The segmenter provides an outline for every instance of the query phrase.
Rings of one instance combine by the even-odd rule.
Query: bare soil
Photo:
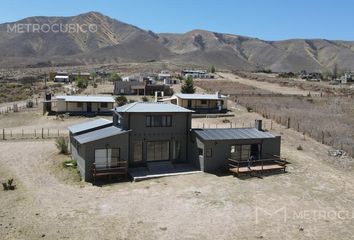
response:
[[[204,173],[148,180],[134,183],[128,182],[109,184],[99,187],[79,181],[76,172],[62,167],[62,163],[69,157],[58,155],[53,140],[0,141],[0,182],[13,177],[18,189],[14,191],[0,191],[0,239],[176,239],[352,239],[354,219],[353,211],[354,203],[354,179],[352,170],[342,168],[335,162],[340,160],[326,156],[330,148],[291,130],[273,124],[273,132],[282,134],[282,154],[290,163],[287,173],[269,176],[238,179],[227,173],[213,174]],[[239,126],[253,124],[253,120],[261,117],[257,114],[248,112],[242,107],[234,105],[235,117],[228,119]],[[57,126],[59,122],[28,113],[25,121],[12,125],[20,127],[20,124],[43,124],[47,121],[48,126]],[[193,119],[193,126],[215,124],[226,127],[228,123],[223,123],[224,118],[210,118],[206,119]],[[73,118],[63,122],[59,127],[83,120]],[[0,119],[3,127],[11,121]],[[269,119],[264,127],[270,129]],[[302,151],[297,150],[298,145],[304,146]]]

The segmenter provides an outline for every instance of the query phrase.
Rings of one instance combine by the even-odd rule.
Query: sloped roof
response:
[[[71,95],[69,96],[64,95],[62,96],[56,96],[56,99],[63,99],[68,102],[109,102],[114,103],[115,101],[113,97],[111,96],[75,96]]]
[[[222,95],[220,96],[216,94],[190,94],[176,93],[178,94],[173,95],[182,99],[187,99],[204,100],[221,100],[227,96]]]
[[[153,112],[159,113],[164,112],[168,113],[175,112],[193,112],[193,111],[170,103],[162,102],[146,103],[148,102],[135,102],[133,103],[127,104],[123,106],[115,108],[116,113],[117,112],[146,112],[155,113]]]
[[[73,138],[81,144],[83,144],[94,141],[121,134],[127,133],[128,131],[123,130],[114,126],[110,126],[112,127],[108,127],[101,129],[93,131],[83,134],[75,136]]]
[[[234,140],[255,139],[265,139],[274,138],[276,137],[272,134],[268,132],[259,131],[258,129],[254,128],[225,128],[221,129],[194,129],[193,130],[197,135],[197,136],[203,140]]]
[[[112,125],[112,121],[105,119],[101,118],[92,121],[88,121],[83,123],[73,125],[68,127],[69,131],[74,134],[92,129],[96,128],[101,127]]]

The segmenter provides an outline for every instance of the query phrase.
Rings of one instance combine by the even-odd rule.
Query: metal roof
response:
[[[154,112],[158,113],[163,112],[169,113],[174,112],[193,112],[193,111],[176,105],[174,104],[163,102],[156,102],[152,103],[144,102],[135,102],[133,103],[127,104],[123,106],[115,108],[116,113],[117,112],[149,112],[154,113]]]
[[[74,139],[80,143],[80,144],[84,144],[90,142],[106,138],[121,134],[127,133],[128,131],[123,130],[114,126],[110,126],[112,127],[109,127],[97,130],[83,134],[75,136],[74,135]]]
[[[268,132],[259,131],[258,129],[254,128],[226,128],[222,129],[193,129],[193,130],[197,135],[199,137],[204,140],[233,140],[254,139],[263,139],[274,138],[276,137],[272,134]]]
[[[92,121],[88,121],[83,123],[78,124],[68,127],[69,131],[74,134],[92,129],[105,126],[108,126],[112,124],[112,121],[105,119],[101,118]]]
[[[176,93],[178,94],[173,95],[182,99],[187,99],[204,100],[221,100],[227,96],[215,94],[190,94]]]
[[[56,99],[63,99],[68,102],[109,102],[114,103],[115,101],[113,97],[111,96],[75,96],[71,95],[69,96],[64,95],[62,96],[56,96]]]

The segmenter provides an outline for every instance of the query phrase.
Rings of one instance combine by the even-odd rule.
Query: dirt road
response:
[[[281,85],[265,82],[261,82],[259,81],[242,78],[232,73],[218,73],[221,77],[222,75],[222,80],[228,80],[237,82],[243,84],[247,85],[279,94],[292,95],[298,95],[307,96],[309,92],[309,91],[298,89],[300,88],[291,87],[279,86]]]

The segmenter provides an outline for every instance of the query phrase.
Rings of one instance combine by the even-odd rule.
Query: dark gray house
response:
[[[113,123],[106,120],[97,120],[69,127],[72,157],[77,160],[79,170],[85,181],[92,181],[94,176],[105,175],[112,173],[126,173],[128,168],[146,167],[158,162],[168,163],[176,166],[180,164],[188,164],[206,172],[211,172],[228,167],[228,161],[230,157],[241,160],[249,159],[251,155],[255,159],[267,158],[270,154],[280,156],[280,138],[256,128],[228,129],[191,129],[191,117],[192,111],[174,104],[161,102],[153,103],[146,103],[136,102],[113,109]]]

